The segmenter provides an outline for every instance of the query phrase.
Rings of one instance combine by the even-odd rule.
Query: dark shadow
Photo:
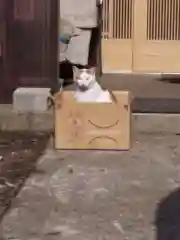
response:
[[[64,63],[59,63],[59,78],[63,79],[64,81],[64,86],[67,86],[72,84],[73,82],[73,73],[72,66],[71,64],[67,62],[62,62]]]
[[[179,240],[180,238],[180,189],[177,189],[161,200],[157,207],[155,218],[155,223],[157,230],[157,235],[156,240]]]
[[[36,165],[39,158],[44,152],[47,146],[51,133],[44,133],[38,132],[34,133],[26,132],[1,132],[0,147],[0,154],[1,158],[0,163],[0,186],[1,184],[0,191],[0,223],[4,216],[11,206],[15,198],[23,186],[26,180],[30,174],[44,174],[44,172],[37,169]]]
[[[166,83],[180,84],[180,75],[178,74],[162,74],[161,77],[158,78],[158,80],[159,80]]]

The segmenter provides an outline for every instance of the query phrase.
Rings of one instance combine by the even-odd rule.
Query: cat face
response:
[[[76,67],[73,68],[74,77],[74,81],[76,85],[80,90],[85,91],[89,89],[96,81],[95,72],[95,68],[85,69],[79,69]]]

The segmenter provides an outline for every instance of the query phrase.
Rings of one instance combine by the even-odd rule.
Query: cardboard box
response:
[[[78,103],[74,100],[72,92],[68,92],[58,93],[55,97],[55,149],[88,149],[111,150],[127,150],[130,148],[131,136],[131,109],[130,105],[131,101],[130,94],[128,91],[115,91],[113,93],[114,99],[112,103]]]

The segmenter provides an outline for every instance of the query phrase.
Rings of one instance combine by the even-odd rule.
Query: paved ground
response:
[[[32,240],[114,240],[176,240],[180,239],[180,192],[179,188],[180,178],[180,134],[146,134],[137,135],[132,150],[128,152],[83,152],[65,151],[61,152],[54,151],[50,145],[45,152],[39,159],[36,171],[27,181],[22,190],[13,203],[11,209],[4,218],[1,224],[1,239]],[[165,200],[163,198],[167,196]]]
[[[140,113],[180,113],[180,76],[176,77],[164,77],[152,75],[124,74],[104,74],[101,79],[101,83],[105,88],[113,90],[130,90],[134,96],[134,100],[132,104],[132,108],[133,112]],[[0,98],[0,103],[3,104],[8,103],[12,103],[12,92],[9,88],[9,93],[6,91],[1,91]],[[65,72],[61,77],[63,78],[68,76],[66,90],[72,90],[73,88],[72,84],[71,75],[71,69],[67,68]]]
[[[131,91],[134,97],[134,100],[132,104],[132,108],[134,112],[149,113],[180,113],[180,76],[173,77],[173,76],[165,77],[153,75],[141,75],[133,74],[135,75],[129,74],[128,75],[122,74],[104,74],[102,78],[102,84],[105,88],[113,90],[127,90]]]
[[[0,222],[9,207],[12,200],[20,190],[24,182],[32,171],[35,169],[36,163],[39,157],[42,153],[46,146],[47,142],[49,138],[49,134],[14,132],[0,132]]]
[[[180,98],[180,76],[177,78],[164,77],[156,75],[132,74],[103,74],[102,78],[100,80],[102,86],[112,90],[128,90],[132,91],[135,97],[138,98],[163,98],[161,99],[168,98]]]
[[[108,89],[115,90],[127,90],[131,91],[133,96],[134,96],[134,100],[132,104],[132,108],[133,112],[144,113],[180,113],[180,76],[175,78],[171,77],[164,77],[152,75],[125,74],[104,74],[101,79],[102,86]],[[73,85],[69,85],[66,89],[73,89]]]

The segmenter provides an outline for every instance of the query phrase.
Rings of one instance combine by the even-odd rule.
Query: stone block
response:
[[[28,88],[18,88],[14,91],[13,96],[13,107],[14,111],[24,113],[28,112],[33,113],[41,113],[47,110],[48,106],[48,98],[50,95],[50,89],[48,88],[30,88],[26,87]]]

